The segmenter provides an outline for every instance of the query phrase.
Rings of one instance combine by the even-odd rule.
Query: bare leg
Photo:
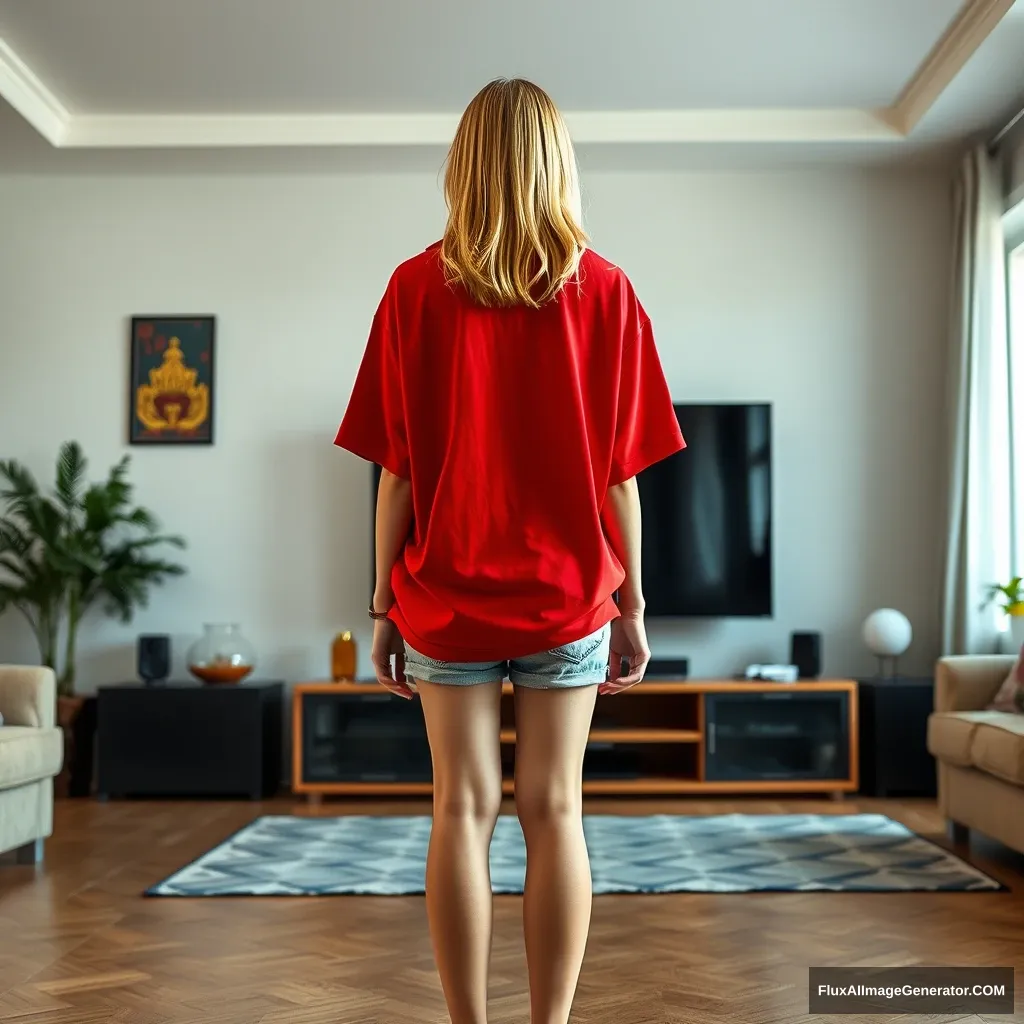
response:
[[[596,685],[576,688],[543,690],[520,687],[515,688],[516,747],[515,800],[527,847],[527,870],[524,900],[524,928],[531,1000],[531,1024],[567,1024],[587,942],[591,912],[591,874],[582,825],[582,763],[597,693]]]
[[[500,720],[501,682],[464,686],[417,682],[426,723],[433,768],[433,819],[426,871],[426,903],[435,957],[452,1024],[486,1024],[488,972],[491,948],[492,898],[488,850],[501,803]]]

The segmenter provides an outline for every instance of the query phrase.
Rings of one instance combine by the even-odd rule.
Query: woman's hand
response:
[[[374,624],[371,658],[378,683],[396,695],[411,700],[415,694],[404,679],[404,643],[396,625],[389,619],[375,619]],[[395,656],[396,672],[392,672],[391,655]]]
[[[633,686],[642,680],[651,655],[647,639],[643,609],[624,612],[611,622],[610,657],[610,677],[607,682],[599,685],[598,692],[602,694],[614,694]],[[628,672],[623,676],[622,662],[628,660]]]

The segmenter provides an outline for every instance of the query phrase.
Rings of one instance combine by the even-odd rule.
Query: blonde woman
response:
[[[485,1024],[492,913],[488,851],[502,796],[498,713],[503,678],[513,682],[516,720],[515,801],[528,852],[523,914],[533,1024],[566,1024],[581,968],[591,915],[591,879],[582,823],[582,761],[597,694],[617,692],[641,681],[649,658],[640,570],[641,515],[635,478],[640,471],[684,447],[648,319],[624,272],[586,247],[575,154],[563,119],[547,94],[529,81],[500,79],[483,88],[464,112],[449,153],[444,184],[449,213],[443,240],[397,267],[379,306],[337,444],[383,467],[377,502],[373,661],[379,682],[400,697],[421,700],[433,762],[433,823],[427,865],[426,902],[437,965],[452,1024]]]

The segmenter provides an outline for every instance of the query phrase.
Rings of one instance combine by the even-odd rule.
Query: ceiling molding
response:
[[[350,114],[346,115],[216,116],[104,116],[82,115],[73,118],[59,145],[63,148],[329,147],[388,146],[448,146],[457,126],[459,114]],[[902,137],[883,112],[855,110],[764,110],[585,111],[565,113],[571,134],[577,144],[666,143],[740,143],[765,142],[795,143],[897,141]]]
[[[58,147],[62,145],[70,120],[69,112],[12,49],[0,37],[0,95],[51,144]]]
[[[876,110],[844,109],[764,109],[581,111],[565,114],[575,141],[581,144],[880,143],[904,140],[1012,6],[1015,0],[968,0],[891,106]],[[0,93],[53,147],[73,149],[295,147],[448,146],[460,115],[443,113],[296,115],[155,115],[73,114],[0,37]]]
[[[569,112],[565,114],[574,141],[581,143],[831,143],[899,140],[901,136],[880,110],[826,109],[728,109],[704,110]]]
[[[1015,0],[966,0],[959,12],[924,60],[890,108],[894,124],[907,136],[911,132],[1002,19],[1014,5]]]
[[[95,148],[296,147],[409,145],[420,146],[450,143],[460,115],[438,114],[370,114],[298,115],[81,115],[74,119],[62,143],[65,148]]]

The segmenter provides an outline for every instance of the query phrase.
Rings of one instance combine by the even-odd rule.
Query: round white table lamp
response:
[[[909,648],[913,635],[911,623],[904,614],[895,609],[883,608],[872,612],[866,619],[862,628],[862,634],[865,644],[879,660],[879,675],[885,675],[887,664],[889,669],[888,676],[895,676],[898,658]]]

